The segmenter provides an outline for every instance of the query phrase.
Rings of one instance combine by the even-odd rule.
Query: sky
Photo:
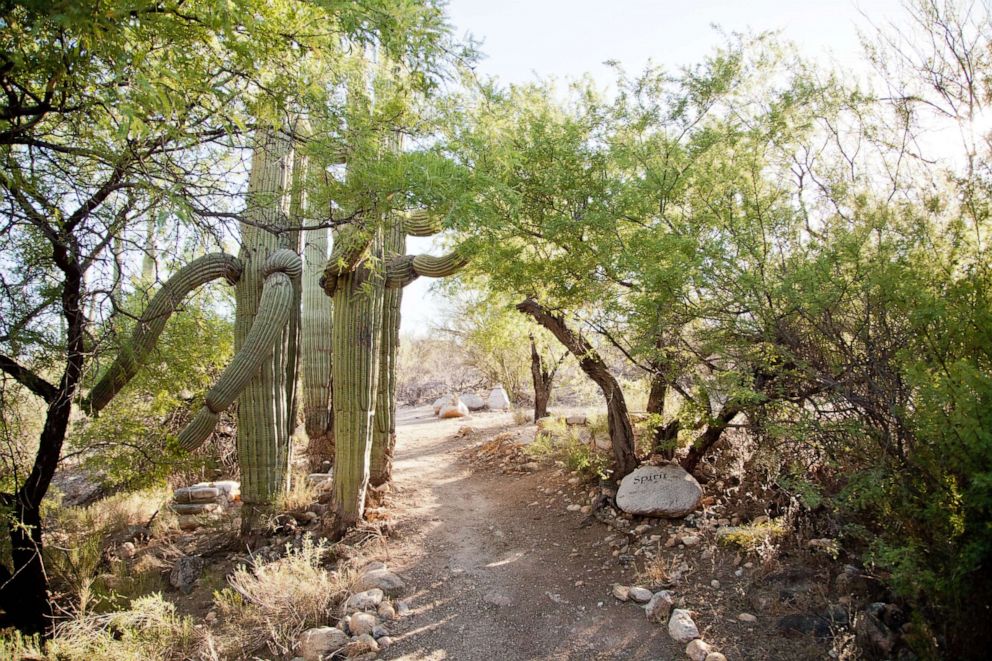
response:
[[[597,0],[449,0],[448,15],[457,36],[470,35],[480,42],[485,57],[476,68],[483,77],[496,77],[505,84],[552,78],[564,81],[588,74],[606,88],[613,77],[604,62],[616,60],[630,73],[639,72],[648,62],[672,68],[698,62],[723,42],[722,33],[778,31],[783,39],[796,43],[802,55],[858,72],[864,66],[858,30],[870,32],[872,23],[881,27],[904,17],[901,0]],[[448,308],[445,299],[431,292],[431,281],[422,278],[405,288],[402,313],[404,333],[426,335]],[[429,239],[411,239],[407,252],[422,252],[433,249]]]

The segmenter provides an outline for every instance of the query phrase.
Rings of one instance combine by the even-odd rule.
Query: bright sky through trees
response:
[[[795,42],[804,56],[835,62],[838,66],[858,72],[866,71],[858,31],[870,32],[873,25],[882,27],[904,15],[901,0],[698,0],[693,2],[672,0],[451,0],[447,8],[458,35],[470,34],[480,42],[485,58],[476,68],[482,77],[497,77],[503,84],[528,82],[538,78],[570,79],[589,73],[606,88],[614,78],[605,62],[615,60],[630,73],[640,72],[649,61],[672,68],[697,62],[722,43],[721,32],[779,31],[782,38]],[[432,281],[423,279],[406,288],[403,301],[403,331],[420,334],[428,332],[445,300],[431,293]],[[409,252],[423,252],[430,247],[430,239],[410,239]]]

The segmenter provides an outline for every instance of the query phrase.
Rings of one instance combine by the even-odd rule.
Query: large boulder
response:
[[[462,394],[460,398],[470,411],[477,411],[485,408],[486,402],[479,396],[473,393]]]
[[[675,463],[662,466],[641,466],[622,479],[616,498],[617,504],[620,509],[630,514],[656,517],[677,518],[685,516],[697,508],[702,498],[702,490],[696,479]]]
[[[510,408],[510,401],[506,391],[502,385],[499,385],[491,391],[486,404],[490,410],[505,410]]]
[[[454,398],[453,401],[443,406],[440,410],[439,417],[443,419],[446,418],[459,418],[469,415],[469,409],[460,399]]]

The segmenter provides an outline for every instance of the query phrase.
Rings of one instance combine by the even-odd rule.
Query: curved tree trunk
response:
[[[606,401],[608,416],[608,425],[615,465],[614,479],[619,480],[634,470],[637,466],[634,436],[624,396],[618,383],[592,345],[580,334],[569,328],[561,316],[546,309],[531,298],[529,298],[517,305],[518,310],[533,317],[535,321],[552,333],[578,361],[582,371],[600,387]]]
[[[531,357],[531,371],[534,389],[535,404],[534,409],[534,418],[535,422],[540,419],[548,416],[548,405],[550,398],[553,379],[553,374],[550,370],[546,369],[537,347],[534,337],[530,335]]]

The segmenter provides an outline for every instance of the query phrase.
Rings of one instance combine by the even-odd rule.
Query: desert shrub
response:
[[[324,540],[315,543],[308,534],[299,549],[288,547],[286,556],[272,562],[258,562],[252,567],[239,567],[228,579],[229,587],[215,593],[214,599],[222,620],[216,643],[223,658],[250,656],[264,647],[274,654],[288,655],[302,632],[311,627],[329,624],[333,609],[346,596],[351,577],[348,571],[331,571],[322,566],[330,549]]]
[[[176,661],[183,659],[204,658],[204,633],[196,628],[190,618],[178,615],[173,604],[164,600],[159,593],[133,600],[128,609],[105,614],[85,614],[63,622],[57,626],[54,637],[46,645],[47,657],[67,661]]]
[[[612,460],[609,454],[596,448],[592,436],[585,442],[574,429],[566,425],[563,419],[545,419],[533,442],[525,447],[525,451],[534,458],[561,463],[567,470],[579,473],[588,479],[605,479],[609,477]]]

